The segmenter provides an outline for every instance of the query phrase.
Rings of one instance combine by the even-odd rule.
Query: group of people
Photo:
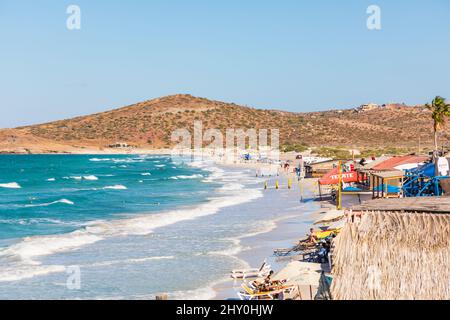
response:
[[[263,279],[258,279],[253,282],[253,286],[260,292],[269,292],[275,290],[276,290],[286,282],[271,279],[273,278],[274,272],[272,269],[267,276]]]
[[[299,179],[301,179],[303,175],[304,169],[304,164],[303,157],[300,155],[299,154],[296,158],[296,162],[298,162],[298,166],[297,164],[292,171],[298,178]],[[290,161],[286,161],[286,162],[281,163],[281,168],[287,173],[291,172],[290,170],[291,166],[291,162]]]
[[[321,240],[319,240],[313,228],[311,228],[306,241],[317,246],[318,246],[319,244],[318,257],[321,263],[327,263],[328,261],[328,257],[332,247],[332,240],[337,236],[334,234],[332,234],[326,238]]]

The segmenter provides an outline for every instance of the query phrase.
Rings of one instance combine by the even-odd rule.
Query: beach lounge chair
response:
[[[258,278],[263,278],[267,276],[271,270],[271,266],[265,261],[259,269],[252,269],[234,270],[231,272],[231,276],[233,279],[237,279]]]
[[[276,289],[268,291],[260,292],[252,288],[246,284],[242,285],[243,292],[238,292],[238,295],[241,300],[273,300],[277,299],[284,300],[294,299],[298,293],[298,288],[295,286],[286,286],[276,287]]]
[[[317,240],[322,240],[328,238],[328,237],[333,235],[337,235],[340,233],[341,229],[330,229],[325,231],[315,232],[314,234]]]

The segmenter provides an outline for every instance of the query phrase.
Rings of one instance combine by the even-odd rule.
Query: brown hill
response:
[[[157,149],[171,146],[171,134],[175,129],[184,128],[192,129],[194,120],[202,120],[204,129],[217,128],[223,131],[227,128],[245,129],[252,128],[280,128],[281,145],[335,146],[360,147],[418,147],[420,134],[422,146],[432,144],[432,124],[429,111],[422,107],[410,107],[399,105],[394,105],[367,111],[360,111],[353,109],[321,112],[301,113],[257,109],[185,95],[174,95],[143,102],[111,111],[38,125],[0,130],[0,152],[84,152],[97,151],[115,143],[120,142],[146,149]]]

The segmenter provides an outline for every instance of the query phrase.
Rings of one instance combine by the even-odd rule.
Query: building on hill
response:
[[[128,144],[129,143],[121,142],[116,142],[116,143],[108,145],[109,148],[118,148],[116,149],[125,148],[133,148],[135,147]]]
[[[374,110],[379,108],[381,107],[377,104],[371,103],[367,104],[365,104],[360,106],[358,109],[359,112],[364,112]]]
[[[390,103],[382,105],[382,108],[393,110],[398,109],[404,107],[406,107],[406,104],[404,103]]]

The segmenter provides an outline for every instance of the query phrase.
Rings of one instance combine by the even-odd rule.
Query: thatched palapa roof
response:
[[[363,212],[361,219],[356,219],[356,223],[347,223],[340,235],[336,238],[334,256],[334,266],[333,270],[334,278],[331,290],[333,299],[344,300],[361,300],[380,299],[384,300],[413,299],[450,299],[450,215],[445,213],[447,200],[443,198],[395,199],[397,201],[386,201],[376,200],[354,208]],[[408,212],[407,206],[402,205],[402,199],[416,212]],[[439,207],[434,206],[441,201],[443,213],[439,213]],[[381,207],[385,204],[386,210],[373,210],[376,206]],[[417,211],[420,207],[424,211]],[[427,202],[433,203],[427,206]]]

